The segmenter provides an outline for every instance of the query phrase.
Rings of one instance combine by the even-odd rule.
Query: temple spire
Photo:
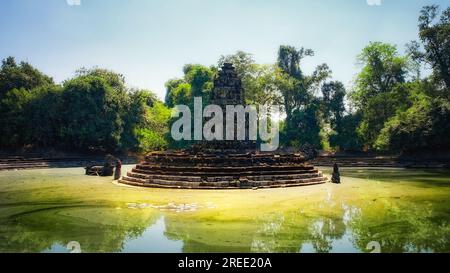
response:
[[[241,80],[235,70],[234,66],[230,63],[224,63],[215,80],[214,81],[214,87],[211,94],[211,103],[222,106],[231,105],[245,105],[245,94],[243,89]]]

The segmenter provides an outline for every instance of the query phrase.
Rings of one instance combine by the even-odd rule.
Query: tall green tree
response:
[[[354,92],[350,96],[357,107],[362,113],[362,120],[358,130],[366,145],[372,148],[379,133],[388,119],[394,115],[397,108],[403,106],[406,102],[404,88],[399,88],[406,80],[410,69],[408,57],[399,55],[395,46],[388,44],[377,42],[371,42],[368,46],[364,48],[358,57],[358,61],[363,65],[361,72],[357,76]]]
[[[182,79],[172,79],[166,82],[166,92],[165,101],[167,106],[171,108],[175,107],[177,105],[187,105],[193,113],[193,103],[195,97],[202,97],[203,101],[203,105],[209,104],[209,98],[213,85],[214,77],[216,73],[216,69],[213,67],[208,67],[197,64],[188,64],[183,67],[184,75]],[[184,148],[195,142],[192,141],[180,141],[176,142],[171,139],[170,134],[167,134],[167,140],[171,148]],[[173,123],[177,119],[169,118],[169,129]],[[193,115],[191,115],[191,119],[194,119]]]
[[[183,67],[184,75],[182,79],[172,79],[166,82],[166,91],[165,102],[169,108],[179,104],[190,105],[193,101],[195,97],[202,97],[205,103],[209,100],[209,95],[213,85],[215,70],[198,64],[188,64]]]
[[[129,103],[126,91],[124,79],[122,75],[106,70],[100,69],[80,70],[76,78],[66,81],[63,86],[64,90],[62,98],[64,106],[62,134],[66,147],[70,147],[82,150],[117,151],[119,148],[124,125],[123,119],[124,113]]]
[[[33,89],[40,86],[53,84],[53,80],[48,76],[44,74],[35,68],[30,64],[26,62],[20,62],[18,65],[14,57],[9,57],[1,61],[3,62],[0,71],[0,98],[3,96],[9,91],[13,89],[21,89],[26,90],[29,92]]]
[[[130,101],[129,110],[125,113],[124,122],[125,120],[124,130],[122,135],[121,144],[124,150],[130,150],[140,152],[142,153],[154,150],[160,150],[166,147],[168,143],[166,139],[166,135],[169,129],[168,126],[170,115],[170,109],[164,105],[161,101],[159,101],[155,94],[150,91],[144,90],[136,90],[130,93]]]
[[[278,53],[278,65],[284,72],[297,79],[302,79],[302,72],[300,68],[300,63],[303,58],[307,56],[313,56],[314,52],[310,49],[306,49],[302,47],[302,48],[298,49],[292,46],[286,45],[280,45]]]
[[[210,92],[213,86],[214,75],[214,71],[210,68],[197,64],[189,64],[184,66],[183,70],[185,75],[184,78],[186,82],[190,84],[191,88],[191,92],[193,97],[201,97],[207,100],[209,97]]]
[[[26,116],[26,110],[29,104],[41,89],[51,88],[53,85],[53,80],[26,62],[17,63],[13,57],[8,57],[2,61],[0,72],[0,148],[14,149],[21,148],[29,143],[27,142],[31,135],[31,132],[27,128],[29,124],[29,117]]]
[[[176,79],[172,79],[168,80],[165,84],[166,90],[165,100],[165,104],[169,107],[172,108],[176,105],[177,99],[177,95],[174,94],[176,88],[186,82],[182,79],[180,79],[174,78]]]
[[[450,140],[448,136],[450,133],[450,125],[448,121],[450,117],[450,104],[449,100],[438,97],[432,97],[427,94],[426,89],[435,87],[425,82],[417,82],[412,84],[410,96],[411,106],[403,110],[398,111],[393,117],[388,120],[378,136],[375,145],[380,150],[400,151],[418,153],[426,150],[431,151],[448,151],[450,148]]]
[[[354,92],[352,94],[352,99],[358,106],[362,108],[366,107],[370,99],[382,93],[389,93],[397,84],[405,82],[409,71],[409,65],[408,58],[399,55],[396,46],[390,44],[378,42],[372,42],[364,48],[357,58],[359,64],[363,66],[361,72],[357,75]]]
[[[450,15],[450,7],[443,11],[438,21],[437,18],[440,9],[436,4],[431,6],[425,6],[422,10],[419,19],[419,36],[425,50],[423,53],[416,54],[415,56],[428,63],[433,69],[434,78],[445,85],[447,89],[447,97],[448,95],[448,89],[450,89]]]
[[[62,95],[63,91],[60,85],[49,85],[40,87],[33,90],[33,96],[27,105],[24,110],[25,122],[26,125],[24,134],[26,135],[26,143],[35,147],[51,147],[58,148],[63,141],[61,137],[61,129],[63,125],[63,118],[61,114],[64,112],[64,105],[62,101]]]
[[[322,92],[323,110],[324,117],[327,121],[331,123],[332,127],[335,128],[339,125],[344,115],[345,109],[344,99],[346,95],[346,91],[344,86],[342,82],[336,81],[332,81],[326,83],[322,85],[321,92]]]
[[[281,45],[278,54],[278,59],[277,64],[280,72],[276,77],[278,86],[282,97],[284,109],[286,116],[285,123],[281,138],[285,141],[284,145],[291,146],[298,146],[309,143],[313,145],[317,148],[322,148],[323,139],[323,134],[321,134],[321,129],[323,121],[320,109],[321,101],[315,97],[315,95],[326,79],[330,77],[331,71],[326,64],[319,65],[311,75],[304,75],[300,67],[301,60],[307,56],[311,56],[315,53],[311,50],[302,48],[298,49],[291,46],[287,46]]]

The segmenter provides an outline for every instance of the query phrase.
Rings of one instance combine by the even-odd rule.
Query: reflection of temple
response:
[[[131,185],[150,187],[219,189],[228,188],[255,188],[299,186],[325,183],[326,179],[320,172],[311,165],[307,164],[304,156],[300,153],[290,154],[271,152],[260,152],[256,150],[256,143],[251,141],[216,141],[200,142],[189,149],[173,152],[154,152],[147,155],[144,161],[139,164],[119,182]],[[221,106],[230,105],[244,104],[244,92],[241,86],[241,81],[231,64],[225,64],[214,82],[214,88],[211,94],[211,103]]]

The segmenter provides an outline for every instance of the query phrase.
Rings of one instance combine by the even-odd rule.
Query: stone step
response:
[[[322,177],[323,175],[322,173],[316,170],[316,171],[308,173],[298,174],[290,174],[270,175],[257,175],[247,176],[248,179],[254,181],[268,181],[272,180],[273,181],[282,180],[287,178],[292,179],[301,179],[318,177]]]
[[[120,183],[135,186],[145,187],[168,188],[178,189],[182,188],[191,189],[238,189],[242,187],[228,183],[181,183],[159,184],[153,183],[137,179],[127,177],[123,177],[120,181]],[[315,178],[317,179],[312,179],[301,181],[286,183],[274,183],[272,181],[265,183],[260,183],[256,185],[247,185],[246,188],[268,188],[291,187],[302,186],[322,184],[327,182],[326,178]]]
[[[48,165],[48,163],[46,162],[20,162],[20,165],[24,166],[39,165]],[[16,163],[0,163],[0,168],[14,166],[19,165]]]
[[[196,166],[162,165],[138,164],[135,169],[156,170],[184,171],[193,171],[191,170],[202,172],[215,172],[219,170],[223,172],[230,171],[236,172],[243,171],[248,171],[271,170],[294,170],[298,169],[305,170],[311,170],[315,168],[311,165],[299,164],[294,164],[286,165],[288,164],[280,165],[263,165],[241,166],[226,166],[222,165],[208,166]]]
[[[148,160],[143,164],[165,164],[163,165],[171,164],[175,164],[179,163],[185,165],[194,166],[203,165],[210,165],[225,164],[230,166],[234,165],[239,166],[250,166],[256,163],[274,164],[289,163],[304,163],[304,159],[294,158],[267,158],[263,159],[247,158],[214,158],[210,159],[202,158],[188,158],[184,159],[180,158],[173,159],[156,159]]]
[[[204,172],[204,176],[210,177],[213,176],[231,176],[229,175],[240,176],[263,175],[273,175],[294,174],[298,174],[317,173],[317,170],[311,169],[303,169],[281,170],[275,171],[270,169],[266,170],[261,170],[257,171],[251,170],[229,170],[225,171],[219,168],[218,171],[212,172],[213,171]],[[199,176],[200,171],[190,169],[186,170],[160,170],[162,169],[157,170],[153,169],[154,170],[144,169],[135,168],[131,171],[135,173],[148,174],[163,175],[186,176]]]
[[[134,177],[126,176],[121,179],[124,181],[128,181],[136,183],[143,185],[147,184],[162,185],[170,186],[171,185],[179,187],[239,187],[242,185],[249,187],[271,186],[288,185],[293,184],[312,183],[325,182],[328,180],[324,177],[320,176],[312,178],[296,179],[281,180],[273,181],[249,181],[245,183],[237,181],[230,182],[230,181],[199,182],[177,181],[158,179],[146,179]]]
[[[172,153],[166,152],[162,154],[150,154],[145,157],[146,161],[154,159],[178,158],[186,159],[187,158],[191,159],[194,158],[203,158],[207,159],[220,158],[304,158],[299,154],[284,154],[262,153],[236,153],[218,154],[202,153],[200,152],[195,154],[185,153]]]
[[[139,172],[129,172],[128,171],[127,176],[132,177],[144,179],[163,179],[177,181],[175,180],[181,181],[200,182],[203,180],[200,176],[190,176],[182,175],[184,176],[166,175],[144,174]]]
[[[273,181],[287,179],[300,179],[318,177],[322,177],[322,173],[318,171],[312,171],[307,173],[297,174],[261,175],[249,175],[245,177],[251,181],[258,181],[271,180]],[[157,179],[177,181],[202,182],[203,180],[201,176],[186,176],[185,174],[177,176],[175,175],[165,175],[149,174],[137,172],[128,172],[127,176],[144,179]],[[232,175],[228,176],[225,175],[221,176],[209,176],[205,179],[209,182],[222,181],[235,181],[236,177]]]

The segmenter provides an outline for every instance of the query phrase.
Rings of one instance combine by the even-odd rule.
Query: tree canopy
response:
[[[232,63],[242,80],[246,103],[254,105],[281,105],[283,114],[278,122],[281,126],[281,147],[299,147],[312,144],[316,149],[355,151],[366,150],[388,152],[419,152],[423,150],[449,150],[450,129],[448,122],[450,111],[449,100],[450,70],[450,6],[441,12],[438,6],[424,6],[418,18],[418,40],[408,43],[404,53],[395,45],[378,41],[371,42],[355,57],[360,69],[351,87],[332,79],[332,71],[326,63],[318,64],[311,73],[304,73],[302,63],[304,59],[314,55],[314,51],[300,46],[280,45],[275,62],[270,64],[258,64],[252,54],[242,51],[220,57],[216,65],[186,64],[182,69],[183,77],[168,80],[165,85],[166,91],[164,102],[159,100],[152,91],[128,88],[123,75],[106,69],[95,68],[78,70],[73,77],[59,84],[27,62],[17,62],[12,56],[3,60],[0,70],[0,149],[17,149],[47,147],[85,151],[144,152],[161,149],[185,147],[188,143],[174,142],[169,135],[169,129],[173,121],[170,110],[178,104],[193,106],[194,97],[202,97],[204,105],[209,104],[209,98],[217,72],[224,63]],[[430,76],[422,77],[420,72],[423,67],[429,67]]]

